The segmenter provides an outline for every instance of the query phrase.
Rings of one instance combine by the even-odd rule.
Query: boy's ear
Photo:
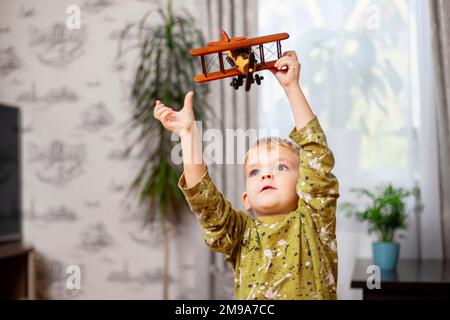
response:
[[[242,201],[244,206],[247,211],[251,210],[252,208],[249,202],[248,197],[248,193],[245,191],[242,195]]]

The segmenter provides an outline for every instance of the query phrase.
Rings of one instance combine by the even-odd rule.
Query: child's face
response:
[[[298,196],[296,190],[296,186],[299,176],[299,157],[297,153],[287,147],[281,146],[274,146],[270,149],[265,145],[261,145],[249,151],[247,162],[245,169],[246,179],[246,190],[243,194],[242,198],[246,210],[254,210],[257,216],[286,214],[296,209],[298,202]]]

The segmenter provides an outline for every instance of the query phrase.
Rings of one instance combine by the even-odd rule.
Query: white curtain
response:
[[[241,36],[256,36],[257,16],[253,13],[257,12],[257,0],[205,0],[201,0],[203,10],[198,14],[203,24],[202,26],[207,42],[220,40],[222,27],[230,37]],[[242,129],[257,128],[255,89],[248,93],[241,87],[237,92],[229,84],[232,79],[225,79],[210,83],[211,92],[210,105],[214,109],[215,115],[211,122],[207,124],[209,128],[219,129],[225,135],[226,129]],[[206,260],[201,263],[206,269],[199,269],[199,279],[204,287],[204,296],[198,298],[213,299],[234,299],[234,276],[231,269],[224,259],[223,255],[214,253],[205,247],[205,254]],[[213,164],[208,165],[214,183],[219,189],[231,202],[236,209],[243,209],[241,197],[244,187],[243,165],[229,164]],[[227,155],[225,145],[227,141],[223,141],[224,145],[223,153],[224,161]],[[207,62],[212,62],[212,58],[207,58]]]
[[[259,33],[289,32],[291,36],[282,49],[296,49],[302,64],[301,84],[326,133],[336,159],[335,173],[340,181],[341,193],[340,202],[349,201],[361,205],[365,203],[364,199],[358,199],[350,192],[350,188],[361,187],[372,189],[382,183],[391,182],[395,185],[410,188],[418,184],[429,198],[424,199],[426,208],[421,218],[411,215],[408,229],[401,240],[401,257],[439,256],[440,232],[437,223],[436,197],[432,193],[437,183],[435,168],[437,159],[433,147],[436,137],[428,132],[433,132],[432,122],[426,121],[433,113],[428,96],[423,95],[419,57],[429,58],[430,50],[423,52],[428,44],[424,41],[422,12],[415,10],[420,1],[396,0],[356,0],[297,0],[283,1],[283,6],[276,0],[261,0],[259,6]],[[366,226],[349,219],[338,211],[337,230],[339,257],[339,298],[351,299],[359,297],[358,293],[349,289],[353,263],[357,257],[370,258],[373,238],[368,236]],[[293,126],[290,109],[282,91],[271,76],[265,84],[269,89],[259,91],[259,127],[266,129],[280,129],[282,135],[286,136]],[[424,230],[428,233],[421,237]]]
[[[450,259],[450,2],[442,0],[430,1],[432,17],[433,39],[435,70],[435,81],[436,85],[435,89],[437,112],[437,124],[439,140],[439,178],[442,234],[443,238],[444,257]]]

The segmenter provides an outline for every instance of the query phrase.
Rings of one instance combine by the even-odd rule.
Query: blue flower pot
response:
[[[374,264],[379,266],[381,270],[395,270],[397,265],[399,255],[400,247],[399,243],[385,242],[377,242],[372,244],[373,254],[373,260]]]

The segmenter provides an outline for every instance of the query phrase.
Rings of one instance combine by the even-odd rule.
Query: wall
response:
[[[145,12],[158,6],[160,1],[116,0],[77,0],[63,1],[47,0],[31,1],[2,0],[0,6],[0,102],[19,106],[23,113],[23,174],[24,240],[36,247],[40,274],[39,295],[60,299],[162,299],[162,272],[163,262],[162,239],[159,229],[142,228],[142,209],[136,208],[134,198],[126,198],[127,188],[141,159],[136,155],[125,156],[123,152],[127,141],[123,127],[130,115],[130,105],[127,99],[133,68],[133,53],[120,63],[115,61],[118,44],[117,35],[127,23],[138,21]],[[171,279],[170,298],[205,298],[203,290],[205,279],[201,266],[204,247],[195,218],[187,211],[184,227],[178,229],[172,242],[170,261]],[[65,26],[68,6],[74,4],[81,8],[81,29],[70,31]],[[81,290],[68,290],[66,268],[71,265],[81,266]],[[199,16],[204,8],[204,1],[191,1],[175,2],[176,9],[182,6]]]

